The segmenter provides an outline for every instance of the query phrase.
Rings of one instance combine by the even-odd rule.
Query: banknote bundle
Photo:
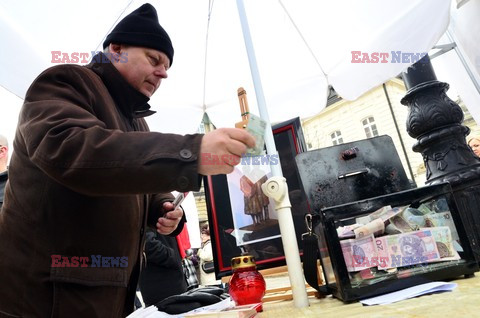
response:
[[[375,237],[384,234],[390,235],[418,231],[420,228],[448,226],[450,228],[452,237],[454,241],[459,243],[459,238],[451,213],[448,209],[448,204],[446,208],[441,199],[436,204],[441,206],[441,211],[434,211],[439,208],[436,206],[432,207],[427,204],[423,204],[416,208],[405,206],[397,207],[385,206],[366,216],[356,218],[356,223],[352,225],[341,227],[337,231],[340,238],[356,238],[374,233]]]
[[[404,267],[413,265],[444,261],[456,260],[460,259],[458,252],[454,249],[452,234],[448,226],[442,226],[431,228],[423,228],[419,230],[400,234],[375,237],[373,233],[359,238],[344,240],[340,241],[342,251],[348,271],[353,272],[375,267],[381,270]]]
[[[459,237],[451,214],[445,200],[438,200],[432,203],[425,203],[415,208],[407,205],[398,207],[384,206],[367,215],[355,219],[356,223],[338,227],[337,231],[348,272],[357,272],[372,268],[384,271],[414,265],[457,260],[461,259],[458,252],[462,250],[459,244]]]
[[[389,223],[385,229],[385,233],[390,234],[394,234],[405,233],[418,230],[422,228],[433,228],[447,226],[450,230],[453,241],[459,243],[459,237],[450,211],[439,212],[435,212],[429,209],[424,204],[417,209],[411,208],[410,207],[389,219]]]
[[[376,237],[385,233],[385,227],[389,220],[395,217],[403,212],[408,206],[398,207],[384,206],[367,216],[356,219],[357,223],[337,228],[337,233],[340,238],[352,238],[350,237],[360,238],[372,234]]]

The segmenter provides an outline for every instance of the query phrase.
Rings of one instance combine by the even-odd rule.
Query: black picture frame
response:
[[[217,279],[224,276],[232,275],[230,259],[245,253],[254,255],[258,270],[286,265],[281,237],[244,245],[239,247],[232,233],[234,229],[234,222],[227,179],[226,175],[203,177],[209,225]],[[300,254],[302,254],[301,235],[307,231],[304,221],[304,216],[309,210],[306,196],[303,190],[295,158],[297,154],[306,151],[306,146],[299,117],[272,126],[275,142],[283,173],[287,181],[292,208],[291,208]]]

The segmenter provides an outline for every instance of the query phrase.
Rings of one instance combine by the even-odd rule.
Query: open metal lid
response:
[[[409,181],[394,145],[391,137],[385,135],[306,152],[298,154],[295,159],[297,164],[302,184],[312,212],[319,212],[321,208],[342,204],[409,189],[415,186],[413,182]]]

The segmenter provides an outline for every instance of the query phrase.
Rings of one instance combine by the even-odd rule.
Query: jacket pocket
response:
[[[62,283],[72,283],[87,286],[106,286],[127,287],[128,281],[128,273],[126,268],[106,267],[51,267],[50,274],[50,281]]]
[[[127,291],[128,278],[127,269],[121,268],[104,268],[80,267],[74,268],[62,267],[55,268],[51,267],[50,278],[52,282],[54,291],[51,318],[62,317],[100,317],[105,318],[112,317],[124,317],[124,308]]]

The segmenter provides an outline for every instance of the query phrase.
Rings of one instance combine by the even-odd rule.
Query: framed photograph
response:
[[[207,206],[207,210],[217,278],[231,275],[231,259],[242,254],[250,254],[255,257],[258,269],[263,269],[285,265],[285,258],[280,233],[277,214],[272,200],[265,196],[261,190],[261,186],[271,175],[270,164],[281,164],[284,176],[287,180],[297,241],[301,252],[301,235],[307,231],[304,222],[304,216],[308,211],[307,199],[302,189],[298,170],[295,160],[296,155],[306,150],[306,147],[299,118],[295,118],[272,127],[274,138],[279,156],[268,156],[248,157],[244,158],[231,174],[204,177],[204,183]]]

